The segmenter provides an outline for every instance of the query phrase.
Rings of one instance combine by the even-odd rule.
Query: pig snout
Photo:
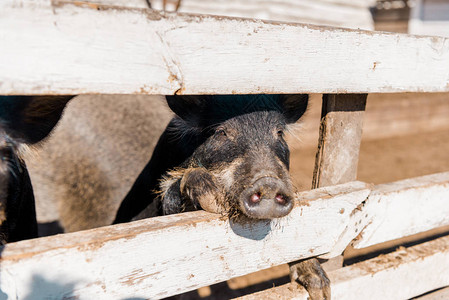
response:
[[[261,219],[270,219],[282,217],[288,215],[293,208],[292,193],[286,183],[278,178],[274,177],[268,176],[259,178],[253,181],[251,185],[244,189],[240,196],[240,206],[243,213],[252,218]]]

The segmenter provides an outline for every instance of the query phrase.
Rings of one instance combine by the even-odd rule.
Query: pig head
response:
[[[293,208],[293,189],[289,173],[289,148],[284,139],[284,133],[287,129],[287,125],[296,122],[304,113],[307,107],[308,95],[230,95],[226,96],[167,96],[168,105],[176,114],[171,131],[176,135],[188,134],[197,145],[191,156],[179,166],[165,175],[160,185],[162,193],[162,209],[164,214],[171,214],[183,211],[201,209],[211,212],[228,214],[231,218],[244,216],[251,219],[270,219],[282,217],[288,214]]]

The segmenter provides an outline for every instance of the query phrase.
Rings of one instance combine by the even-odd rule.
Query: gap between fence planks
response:
[[[329,277],[331,281],[332,299],[356,300],[361,299],[368,300],[387,299],[408,299],[445,286],[449,285],[449,237],[447,236],[435,240],[407,248],[400,247],[397,251],[358,263],[353,265],[329,272]],[[296,284],[287,284],[285,285],[238,298],[240,300],[263,299],[286,299],[307,300],[309,295],[306,290]]]
[[[356,93],[421,91],[426,92],[449,91],[449,39],[434,37],[422,37],[400,34],[351,30],[290,23],[265,22],[258,20],[182,14],[163,14],[145,9],[116,7],[78,1],[22,0],[2,0],[0,4],[0,35],[2,39],[0,50],[0,94],[79,94],[94,93],[117,94],[193,94],[304,93]]]

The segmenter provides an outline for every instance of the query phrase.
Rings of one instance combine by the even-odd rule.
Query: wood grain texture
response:
[[[345,94],[335,95],[323,94],[322,109],[319,132],[319,137],[312,183],[312,189],[344,183],[356,180],[357,176],[357,168],[359,157],[360,146],[362,135],[363,119],[367,95],[365,94]],[[337,252],[329,253],[320,258],[329,258],[337,261],[343,263],[343,256],[331,258],[344,250],[339,248]],[[341,247],[346,247],[347,241],[341,242]]]
[[[446,287],[430,293],[425,295],[414,298],[416,300],[444,300],[449,299],[449,287]]]
[[[75,297],[82,299],[151,298],[159,298],[177,294],[284,263],[319,255],[325,258],[331,258],[340,255],[347,245],[357,237],[357,247],[386,241],[449,224],[447,198],[449,191],[449,173],[442,173],[374,187],[358,182],[317,189],[299,194],[292,213],[283,219],[271,222],[262,221],[251,225],[234,224],[219,216],[202,211],[155,218],[80,232],[8,244],[0,250],[0,299],[5,299],[6,295],[15,299],[23,299],[32,294],[41,298],[56,299]]]
[[[342,94],[340,95],[323,95],[322,114],[320,126],[320,132],[312,185],[312,188],[327,186],[344,183],[356,180],[358,160],[362,135],[363,119],[367,95],[365,94]]]
[[[0,265],[0,298],[26,299],[29,295],[39,299],[61,299],[73,297],[81,299],[162,298],[291,261],[331,251],[338,244],[354,210],[365,200],[371,190],[365,183],[354,182],[348,184],[320,189],[299,194],[295,207],[289,216],[272,222],[264,221],[244,226],[232,223],[216,215],[201,211],[155,218],[80,232],[8,244],[1,252]]]
[[[449,172],[398,181],[393,183],[376,185],[360,212],[362,215],[365,211],[369,214],[366,219],[368,222],[362,233],[352,245],[356,248],[361,248],[411,235],[433,229],[439,227],[449,225]]]
[[[177,12],[186,13],[196,13],[261,19],[288,22],[307,23],[321,25],[335,26],[348,28],[374,30],[374,26],[372,16],[369,10],[370,1],[343,1],[309,0],[243,0],[182,0]],[[153,9],[163,10],[163,0],[151,0]],[[178,0],[167,1],[165,9],[169,11],[174,11]]]
[[[74,1],[24,0],[5,0],[0,2],[0,94],[78,94],[95,93],[118,94],[185,94],[312,93],[423,92],[449,91],[449,39],[341,29],[300,24],[293,24],[210,16],[163,14],[144,9],[118,7]]]
[[[367,199],[357,209],[353,211],[347,227],[340,240],[329,253],[324,254],[319,257],[327,259],[340,255],[349,243],[356,249],[362,248],[416,234],[440,227],[449,225],[449,172],[446,172],[399,181],[375,186]]]
[[[333,271],[328,274],[331,281],[332,298],[349,300],[354,299],[374,300],[381,299],[406,299],[449,285],[449,237],[444,237],[408,248],[401,248],[394,252]],[[239,300],[262,299],[299,299],[304,300],[308,299],[308,293],[301,287],[295,284],[289,284],[278,287],[239,298]]]

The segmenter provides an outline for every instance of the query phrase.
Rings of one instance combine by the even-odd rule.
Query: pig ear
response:
[[[175,95],[173,96],[166,96],[167,103],[170,109],[178,116],[182,119],[187,122],[191,125],[196,126],[199,124],[199,119],[202,113],[205,111],[208,99],[208,96],[190,96],[192,95],[182,96]]]
[[[26,143],[33,144],[38,142],[48,136],[59,120],[66,105],[74,96],[0,96],[0,122],[7,134]]]
[[[295,123],[305,112],[307,108],[309,95],[305,94],[292,94],[290,95],[281,95],[280,100],[280,105],[282,109],[283,114],[286,119],[287,123]]]

